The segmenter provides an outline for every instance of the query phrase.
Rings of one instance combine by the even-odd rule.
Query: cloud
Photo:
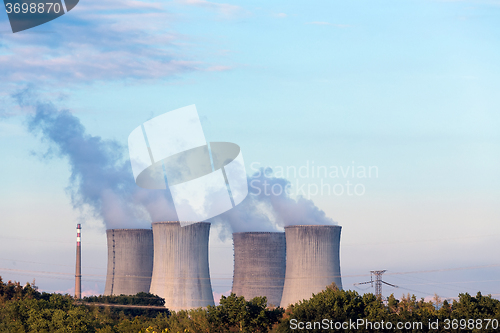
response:
[[[83,289],[82,292],[82,297],[97,296],[102,294],[99,287],[98,287],[97,283],[96,283],[93,288],[88,288],[88,287]]]
[[[249,194],[239,205],[228,211],[214,218],[213,221],[230,227],[233,232],[264,231],[280,231],[283,227],[293,225],[332,225],[336,223],[330,218],[311,201],[300,196],[296,199],[290,197],[288,190],[290,183],[287,179],[272,176],[272,170],[266,170],[262,169],[248,178],[249,188]]]
[[[163,2],[153,1],[110,1],[86,0],[62,17],[40,27],[14,34],[2,34],[3,40],[0,46],[0,71],[3,83],[12,82],[22,85],[29,83],[42,83],[46,85],[63,85],[114,80],[150,80],[169,79],[188,72],[210,70],[223,66],[215,64],[207,64],[198,59],[187,56],[185,49],[189,46],[188,37],[176,33],[170,24],[176,20],[167,10]]]
[[[279,13],[277,14],[276,15],[276,16],[282,18],[287,17],[287,14],[283,13]]]
[[[0,122],[0,137],[25,136],[26,132],[22,126],[16,124],[4,122]]]
[[[346,28],[351,27],[350,25],[342,24],[333,24],[328,22],[322,21],[312,21],[314,22],[309,22],[305,24],[318,25],[323,25],[332,26],[340,28]]]
[[[224,16],[228,17],[232,17],[236,16],[245,12],[245,11],[242,7],[234,5],[223,3],[217,3],[204,0],[177,0],[176,2],[181,4],[199,7],[204,8],[215,11]]]
[[[229,291],[221,292],[223,293],[213,292],[213,294],[215,305],[219,305],[220,304],[220,300],[222,296],[226,296],[226,297],[230,295],[231,294],[231,290],[227,290]]]
[[[33,114],[29,115],[27,121],[28,128],[31,133],[38,136],[49,145],[49,153],[44,155],[46,159],[54,156],[66,159],[70,167],[71,173],[67,190],[70,195],[73,206],[83,212],[89,208],[95,217],[102,219],[108,229],[115,228],[150,228],[150,222],[177,220],[175,211],[170,194],[167,190],[148,190],[138,187],[135,183],[126,149],[117,142],[88,134],[78,118],[68,110],[57,110],[53,104],[39,100],[30,87],[12,96],[18,101],[20,106],[33,108]]]
[[[74,207],[83,211],[89,208],[95,217],[102,219],[107,228],[149,228],[150,222],[178,220],[169,190],[151,190],[138,187],[135,182],[125,148],[117,142],[88,134],[78,118],[68,110],[58,110],[52,103],[40,101],[33,88],[29,87],[11,96],[16,100],[20,107],[33,109],[33,113],[27,116],[28,131],[38,136],[49,145],[49,151],[43,158],[54,156],[67,159],[71,173],[68,189]],[[299,225],[335,224],[332,220],[310,200],[301,197],[291,198],[288,190],[291,183],[286,179],[272,176],[272,171],[261,169],[248,178],[249,194],[239,205],[212,219],[213,223],[218,223],[222,226],[229,226],[233,232],[248,231],[278,231],[288,225]],[[224,237],[227,233],[221,231],[220,236]]]
[[[435,0],[433,1],[440,2],[447,2],[451,3],[464,2],[468,2],[476,4],[484,4],[488,5],[499,6],[500,4],[500,0]]]
[[[230,66],[217,65],[215,66],[211,66],[207,68],[206,67],[206,71],[227,71],[232,69],[234,67]]]
[[[100,289],[97,284],[96,282],[93,288],[89,288],[88,286],[83,286],[84,289],[82,291],[82,297],[86,297],[90,296],[101,295]],[[72,287],[65,290],[55,290],[53,293],[74,295],[75,293],[75,287]],[[44,290],[43,289],[39,289],[39,291],[43,292]]]

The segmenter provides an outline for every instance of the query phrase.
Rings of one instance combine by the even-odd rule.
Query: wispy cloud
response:
[[[206,67],[206,71],[227,71],[233,69],[233,67],[232,66],[216,65],[215,66],[211,66],[207,68]]]
[[[27,135],[25,129],[21,126],[20,125],[6,122],[0,122],[0,137],[19,136]]]
[[[112,0],[104,2],[96,0],[87,0],[84,6],[78,6],[65,16],[39,28],[15,34],[2,34],[3,40],[0,46],[0,73],[3,82],[56,84],[86,83],[94,81],[138,79],[142,80],[171,78],[190,71],[213,70],[224,67],[217,64],[208,64],[188,54],[186,50],[191,45],[188,37],[175,32],[171,25],[175,18],[167,10],[163,2],[151,1],[124,1]],[[48,30],[52,33],[42,33]]]
[[[452,3],[457,2],[469,2],[479,4],[484,4],[495,5],[499,6],[500,4],[500,0],[435,0],[433,1],[440,2],[448,2]]]
[[[318,25],[331,26],[341,28],[346,28],[351,27],[350,25],[342,24],[333,24],[328,22],[322,21],[312,21],[314,22],[309,22],[305,24]]]
[[[177,0],[176,2],[181,4],[200,7],[215,11],[227,17],[233,17],[242,14],[246,12],[242,7],[235,5],[224,3],[220,3],[212,2],[204,0]]]
[[[84,286],[84,288],[82,291],[82,296],[85,297],[99,295],[103,294],[102,293],[96,282],[93,287],[94,288],[89,288],[88,286]],[[52,292],[60,294],[65,294],[74,295],[75,293],[75,289],[76,288],[72,287],[65,290],[46,291],[47,290],[39,289],[41,291]]]
[[[219,305],[220,304],[220,300],[222,296],[226,296],[226,297],[230,295],[231,294],[231,290],[227,290],[229,291],[221,292],[223,293],[213,292],[213,294],[215,305]]]
[[[41,138],[41,140],[49,144],[48,154],[43,155],[43,159],[58,156],[67,160],[71,171],[70,184],[66,190],[70,193],[73,207],[84,213],[89,207],[94,217],[102,220],[108,229],[113,228],[148,228],[151,221],[161,221],[178,220],[175,211],[169,192],[165,190],[146,190],[137,186],[134,181],[130,163],[126,157],[126,148],[117,142],[88,134],[85,128],[77,117],[68,110],[58,110],[52,103],[40,101],[33,88],[27,88],[16,93],[13,97],[21,107],[32,108],[34,112],[26,118],[29,132]]]

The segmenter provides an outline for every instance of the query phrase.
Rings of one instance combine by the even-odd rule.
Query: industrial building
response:
[[[210,223],[200,222],[181,227],[180,222],[157,222],[152,224],[154,244],[154,261],[150,292],[165,299],[165,307],[174,310],[189,309],[214,305],[209,269],[208,252],[208,246]]]
[[[108,262],[106,283],[104,295],[133,295],[139,292],[149,292],[165,299],[165,307],[174,310],[182,310],[214,305],[209,268],[208,244],[209,240],[210,223],[206,222],[195,223],[182,227],[179,221],[152,223],[152,229],[107,229],[108,253]],[[268,306],[280,306],[285,308],[289,305],[311,297],[313,293],[319,293],[332,283],[342,289],[340,265],[340,247],[341,227],[336,225],[295,225],[285,227],[285,232],[241,232],[233,234],[234,254],[234,266],[232,292],[249,300],[257,296],[267,296]]]
[[[281,302],[283,287],[285,279],[286,247],[285,236],[285,232],[242,232],[238,233],[233,233],[234,255],[234,270],[232,292],[239,296],[244,296],[247,301],[258,296],[266,296],[268,306],[279,306]]]
[[[340,267],[340,255],[339,257],[340,246],[341,226],[333,225],[295,225],[285,227],[286,245],[287,250],[286,263],[286,271],[281,306],[285,308],[289,305],[305,299],[309,299],[312,295],[320,292],[333,282],[341,289],[342,285]]]
[[[153,267],[153,234],[151,229],[108,229],[107,234],[108,256],[107,275],[104,295],[133,295],[139,292],[149,292]]]

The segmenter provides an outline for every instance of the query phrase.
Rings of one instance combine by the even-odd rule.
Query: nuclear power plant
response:
[[[289,305],[305,299],[309,299],[313,293],[319,293],[329,285],[334,282],[340,290],[342,287],[340,265],[340,258],[339,254],[340,246],[341,227],[336,225],[296,225],[285,227],[286,246],[287,248],[285,281],[281,303],[281,307],[285,308]]]
[[[153,267],[153,232],[149,229],[108,229],[107,234],[108,256],[107,275],[104,295],[134,295],[140,292],[149,292]]]
[[[200,222],[181,227],[180,222],[158,222],[152,224],[154,244],[154,261],[150,292],[165,299],[165,307],[174,310],[189,309],[214,305],[214,302],[209,271],[208,246],[210,223]]]
[[[165,299],[165,306],[174,311],[204,307],[214,304],[210,275],[208,249],[210,222],[200,222],[181,227],[181,222],[152,222],[152,229],[107,229],[108,251],[108,266],[105,290],[105,295],[133,295],[139,292],[149,292]],[[311,297],[333,283],[341,290],[342,286],[339,254],[340,246],[341,227],[336,225],[296,225],[285,227],[285,232],[243,232],[233,233],[234,255],[234,266],[232,292],[249,300],[258,296],[267,296],[268,306],[280,306],[285,308],[289,305]]]
[[[233,233],[234,255],[234,270],[232,292],[239,296],[244,296],[246,300],[250,300],[258,296],[266,296],[268,306],[279,306],[281,301],[285,276],[286,250],[285,233],[281,232],[243,232],[239,233]]]

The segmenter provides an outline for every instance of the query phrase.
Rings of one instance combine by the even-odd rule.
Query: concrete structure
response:
[[[107,276],[104,295],[118,295],[122,294],[129,295],[133,295],[139,292],[149,292],[153,267],[153,234],[151,229],[109,229],[107,232],[108,256]]]
[[[285,227],[286,243],[287,251],[285,280],[281,303],[281,307],[286,307],[291,304],[295,303],[304,299],[309,299],[312,295],[320,292],[333,282],[341,289],[342,287],[339,256],[340,244],[341,227],[334,225],[297,225]]]
[[[286,252],[285,233],[281,232],[242,232],[233,234],[234,252],[234,270],[232,292],[239,296],[244,296],[247,301],[257,296],[266,296],[268,301],[268,306],[279,306],[281,301],[285,276]]]
[[[81,224],[77,224],[77,241],[76,258],[76,262],[75,281],[75,298],[77,299],[81,299]]]
[[[154,241],[154,265],[150,292],[165,299],[165,306],[172,310],[190,309],[214,304],[209,272],[208,251],[208,246],[210,223],[204,222],[195,223],[182,227],[179,222],[158,222],[152,224]]]

